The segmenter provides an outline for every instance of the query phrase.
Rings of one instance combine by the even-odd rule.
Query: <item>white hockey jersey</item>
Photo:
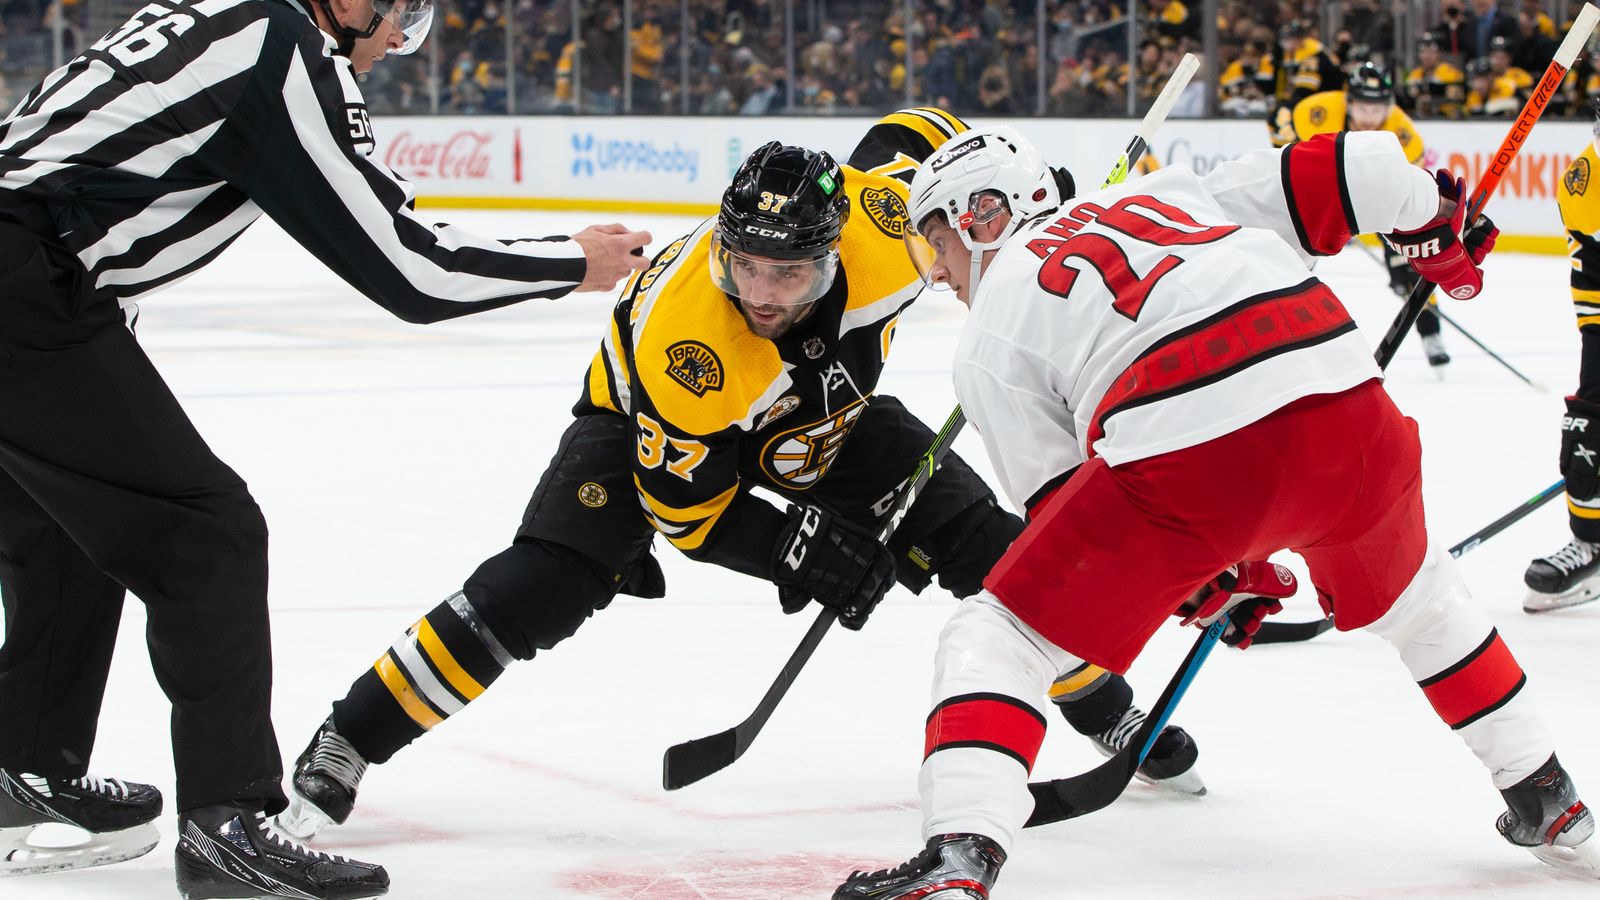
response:
[[[1284,149],[1255,151],[1201,176],[1182,166],[1171,166],[1127,184],[1072,199],[1056,213],[1024,226],[996,255],[980,281],[955,359],[954,378],[959,401],[981,434],[1003,487],[1018,509],[1029,509],[1095,454],[1113,466],[1198,444],[1240,428],[1303,396],[1342,391],[1381,375],[1371,349],[1338,299],[1308,269],[1313,258],[1338,252],[1353,234],[1418,229],[1437,213],[1438,191],[1429,175],[1409,163],[1392,133],[1370,132],[1320,136]]]

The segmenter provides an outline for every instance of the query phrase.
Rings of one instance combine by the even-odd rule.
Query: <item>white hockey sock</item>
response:
[[[1541,766],[1554,751],[1554,741],[1524,688],[1526,677],[1485,613],[1474,604],[1452,558],[1431,539],[1426,556],[1417,574],[1388,613],[1367,628],[1395,646],[1405,664],[1442,720],[1456,731],[1489,771],[1496,789],[1508,788]]]
[[[945,833],[972,833],[988,836],[1009,852],[1018,831],[1034,808],[1026,782],[1045,732],[1048,689],[1056,674],[1077,665],[1078,660],[1041,638],[986,591],[962,603],[942,631],[937,652],[933,694],[934,709],[927,724],[926,756],[918,778],[924,816],[924,839]]]

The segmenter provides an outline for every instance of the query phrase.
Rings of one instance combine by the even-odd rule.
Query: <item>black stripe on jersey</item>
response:
[[[966,124],[952,115],[941,109],[934,107],[916,107],[916,111],[926,114],[930,117],[942,120],[948,128],[950,138],[967,130]]]
[[[1287,210],[1301,248],[1308,254],[1318,255],[1311,245],[1310,239],[1299,211],[1299,207],[1295,200],[1290,168],[1292,151],[1294,144],[1290,144],[1280,152],[1280,179],[1285,195]]]
[[[930,757],[934,754],[948,749],[970,748],[983,749],[995,752],[1013,759],[1026,769],[1031,771],[1031,763],[1014,750],[1001,744],[979,740],[964,740],[962,741],[942,742],[933,747],[928,753]]]
[[[473,630],[448,603],[442,603],[425,617],[457,665],[480,686],[488,687],[505,671],[485,644],[482,637]],[[469,701],[452,688],[452,692],[465,704]],[[441,677],[440,683],[450,687],[449,681]],[[427,653],[423,648],[422,652],[426,657]]]
[[[470,699],[457,690],[433,659],[427,648],[423,646],[419,640],[413,637],[407,639],[413,641],[415,651],[436,682],[440,686],[459,703],[464,706],[470,703]],[[422,696],[420,688],[417,695]],[[446,650],[450,649],[447,643]]]
[[[1046,718],[1036,709],[1012,696],[990,692],[975,692],[952,696],[942,701],[933,708],[925,719],[925,726],[930,723],[940,711],[948,707],[969,702],[991,701],[1011,706],[1027,713],[1039,723],[1041,727],[1049,727]]]
[[[612,407],[625,415],[629,412],[623,403],[616,384],[615,373],[622,369],[613,358],[609,338],[604,338],[601,343],[601,363],[604,367],[602,374],[605,381],[610,402]]]
[[[1426,688],[1447,678],[1462,670],[1482,656],[1499,638],[1497,628],[1492,628],[1487,636],[1477,647],[1462,658],[1442,671],[1417,682],[1419,688]]]
[[[1525,685],[1527,680],[1525,672],[1515,684],[1503,697],[1473,714],[1451,726],[1453,730],[1460,730],[1478,721],[1502,708],[1518,695]]]
[[[1346,223],[1348,234],[1357,235],[1363,233],[1359,230],[1346,176],[1345,152],[1345,140],[1348,132],[1339,132],[1335,139],[1335,159],[1336,175],[1339,199]]]
[[[394,667],[401,675],[412,689],[413,696],[432,711],[442,720],[450,718],[450,713],[437,706],[421,687],[418,681],[395,652],[391,649],[386,649],[385,655]],[[426,652],[419,650],[418,655],[426,657]]]
[[[1070,479],[1080,467],[1076,465],[1053,477],[1047,481],[1025,501],[1025,508],[1028,518],[1031,520],[1033,510],[1056,490]]]

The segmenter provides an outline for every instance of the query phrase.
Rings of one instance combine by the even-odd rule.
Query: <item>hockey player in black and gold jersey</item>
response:
[[[564,640],[619,593],[663,597],[665,580],[650,551],[657,532],[685,555],[775,583],[783,610],[797,612],[811,600],[836,608],[845,627],[859,628],[894,580],[917,592],[935,580],[957,597],[972,595],[1023,525],[961,459],[950,454],[884,547],[873,529],[935,435],[893,398],[874,394],[900,316],[923,285],[903,250],[906,184],[932,149],[966,127],[940,110],[918,109],[894,113],[873,127],[843,167],[825,154],[773,142],[756,150],[735,175],[717,215],[666,247],[623,291],[555,457],[541,479],[511,546],[482,563],[458,592],[413,624],[340,699],[295,767],[293,807],[282,823],[303,837],[349,815],[362,774],[479,696],[508,665]],[[1122,677],[1088,666],[1062,674],[1051,693],[1074,728],[1114,751],[1143,717]],[[1198,751],[1183,730],[1169,727],[1158,740],[1145,775],[1191,793],[1204,790],[1192,770]],[[771,490],[793,504],[787,513],[751,493],[754,486]]]
[[[1596,101],[1596,134],[1564,172],[1557,193],[1558,207],[1567,236],[1571,265],[1570,288],[1582,347],[1576,392],[1566,398],[1567,411],[1561,426],[1560,470],[1566,484],[1571,539],[1561,550],[1531,562],[1524,575],[1529,592],[1524,601],[1525,612],[1536,613],[1582,604],[1600,597],[1600,158],[1596,145],[1600,138],[1600,100]]]

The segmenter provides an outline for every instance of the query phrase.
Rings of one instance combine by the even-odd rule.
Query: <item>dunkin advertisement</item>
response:
[[[825,149],[843,161],[873,120],[864,118],[812,119],[786,118],[448,117],[381,117],[373,123],[378,138],[374,157],[416,185],[419,201],[436,206],[583,208],[700,214],[711,209],[743,156],[770,139]],[[1488,211],[1510,240],[1509,249],[1565,252],[1554,193],[1569,163],[1594,136],[1588,123],[1550,121],[1538,125],[1506,173]],[[1224,160],[1267,145],[1265,126],[1253,120],[1171,120],[1158,133],[1152,150],[1163,165],[1182,164],[1204,173]],[[1106,138],[1127,122],[1100,120],[1026,119],[1013,121],[1054,161],[1071,169],[1082,183],[1090,183],[1113,164],[1124,141]],[[1504,120],[1466,123],[1424,121],[1418,127],[1427,145],[1426,166],[1445,166],[1477,183],[1510,126]]]

